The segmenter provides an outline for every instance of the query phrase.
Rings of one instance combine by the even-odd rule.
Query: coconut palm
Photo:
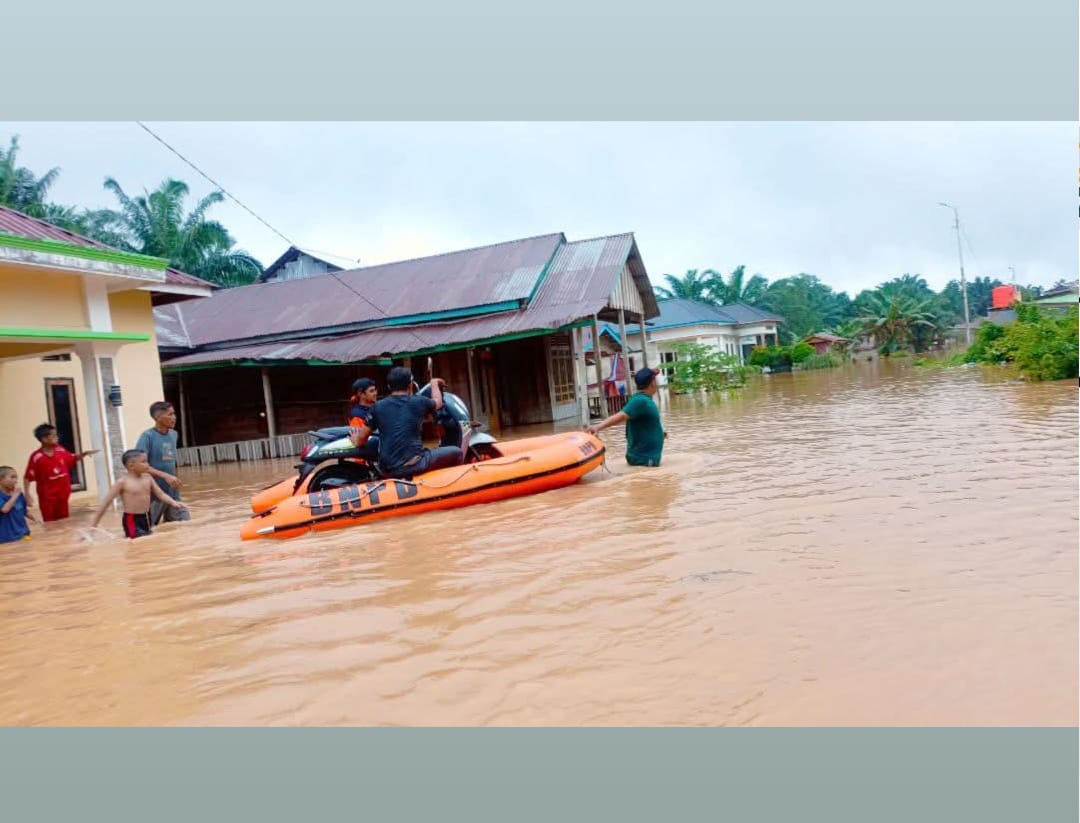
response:
[[[130,197],[114,178],[106,178],[105,186],[119,201],[120,211],[106,210],[88,214],[89,230],[97,239],[136,252],[167,259],[172,266],[226,287],[246,284],[253,281],[261,271],[261,263],[247,253],[233,248],[235,242],[221,223],[205,218],[209,208],[225,200],[221,192],[212,192],[204,197],[185,216],[184,201],[190,193],[188,185],[180,180],[166,179],[153,191],[147,191],[142,195]]]
[[[45,217],[45,201],[49,188],[54,184],[61,170],[54,167],[39,177],[28,168],[15,165],[19,149],[18,136],[12,136],[7,150],[0,149],[0,204],[37,217]]]
[[[713,298],[720,304],[744,303],[755,304],[762,300],[768,287],[768,281],[761,274],[756,274],[747,279],[745,275],[745,265],[738,265],[730,274],[726,280],[718,273],[707,270],[712,276],[709,282],[709,291]]]
[[[864,312],[858,319],[863,334],[874,339],[882,355],[887,356],[904,345],[920,346],[928,340],[927,330],[935,329],[938,320],[932,311],[931,300],[914,298],[904,289],[897,287],[882,287],[866,296]]]
[[[717,302],[709,287],[719,275],[711,270],[700,271],[696,269],[689,269],[682,278],[669,274],[664,274],[667,287],[655,287],[656,294],[663,299],[682,298],[713,304]]]

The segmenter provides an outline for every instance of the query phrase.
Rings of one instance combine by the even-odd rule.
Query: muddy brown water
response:
[[[661,469],[628,469],[621,457],[622,433],[605,432],[610,465],[573,487],[537,496],[281,541],[241,542],[236,535],[251,493],[289,471],[289,460],[183,471],[194,519],[138,541],[79,539],[92,513],[82,507],[67,524],[36,529],[33,540],[0,550],[0,723],[7,725],[646,725],[699,724],[1076,725],[1078,717],[1078,434],[1077,387],[1069,382],[1028,386],[979,370],[928,371],[887,363],[761,378],[733,398],[672,397],[662,405],[670,439]],[[102,524],[118,535],[118,518],[110,514]]]

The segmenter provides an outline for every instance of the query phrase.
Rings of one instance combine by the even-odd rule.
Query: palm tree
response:
[[[261,271],[261,263],[247,253],[233,248],[234,240],[220,222],[205,219],[207,210],[225,199],[220,191],[212,192],[201,199],[190,212],[184,215],[184,201],[190,192],[187,184],[180,180],[166,179],[154,191],[130,198],[114,178],[105,178],[105,188],[112,192],[120,204],[120,211],[107,210],[87,213],[88,231],[98,239],[131,251],[167,259],[172,266],[226,287],[251,283]]]
[[[718,274],[710,269],[700,272],[696,269],[689,269],[682,278],[669,274],[663,275],[668,287],[655,287],[655,291],[661,299],[682,298],[713,304],[717,303],[709,287]]]
[[[709,284],[709,290],[714,299],[720,304],[744,303],[755,304],[763,300],[768,284],[767,279],[758,273],[745,280],[745,265],[740,265],[731,272],[726,281],[722,276],[711,270],[706,271],[712,275]]]
[[[917,348],[929,341],[924,330],[936,329],[937,318],[931,311],[931,299],[915,299],[903,287],[887,285],[867,295],[863,313],[858,319],[863,334],[873,338],[883,356],[887,356],[902,346],[910,344]]]
[[[54,167],[38,178],[30,169],[15,165],[19,148],[18,135],[11,137],[10,144],[7,150],[0,149],[0,205],[4,205],[36,217],[44,217],[46,206],[45,199],[49,189],[59,176],[60,169]]]

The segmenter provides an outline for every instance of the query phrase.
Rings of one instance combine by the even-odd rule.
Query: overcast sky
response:
[[[822,123],[818,124],[360,123],[148,123],[167,142],[296,244],[372,264],[560,231],[571,240],[632,231],[654,284],[692,268],[728,271],[740,264],[771,279],[806,272],[851,295],[902,273],[919,273],[936,289],[959,274],[952,213],[936,204],[944,199],[960,208],[967,277],[986,275],[1008,281],[1012,265],[1020,283],[1048,284],[1077,276],[1077,128],[1072,124]],[[199,197],[213,187],[134,123],[0,123],[0,141],[20,134],[20,162],[39,174],[56,165],[63,170],[51,193],[58,202],[95,207],[116,205],[101,181],[113,175],[130,195],[170,177],[185,179]],[[210,212],[234,234],[238,245],[268,264],[287,248],[286,242],[231,201]]]

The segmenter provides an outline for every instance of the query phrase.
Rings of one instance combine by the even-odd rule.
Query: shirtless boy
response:
[[[181,501],[172,499],[164,493],[149,473],[150,468],[146,451],[134,449],[124,452],[121,459],[128,474],[116,481],[96,513],[92,526],[96,527],[109,506],[116,497],[120,496],[123,506],[122,523],[125,537],[132,539],[151,534],[149,513],[151,509],[151,502],[155,498],[164,505],[183,509],[187,506]]]

